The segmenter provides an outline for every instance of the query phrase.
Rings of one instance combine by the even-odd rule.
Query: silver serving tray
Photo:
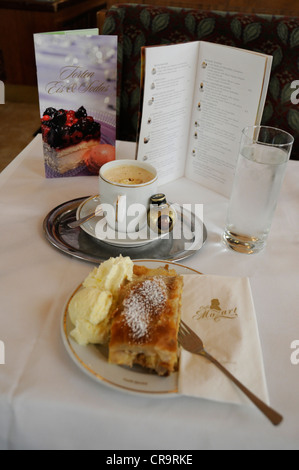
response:
[[[194,234],[193,240],[184,238],[184,224],[194,223],[194,221],[180,217],[180,222],[182,226],[181,233],[181,238],[174,238],[171,233],[169,237],[159,239],[138,247],[119,247],[108,244],[89,235],[79,227],[74,229],[69,228],[68,224],[76,219],[76,213],[80,204],[91,196],[87,196],[71,200],[64,203],[51,210],[44,220],[43,227],[46,238],[54,247],[63,253],[88,262],[99,264],[111,257],[115,257],[121,255],[128,256],[132,259],[160,259],[172,261],[177,261],[185,259],[197,253],[203,246],[207,238],[207,231],[205,226],[201,220],[202,236],[197,243],[197,238]],[[191,220],[195,217],[191,212]]]

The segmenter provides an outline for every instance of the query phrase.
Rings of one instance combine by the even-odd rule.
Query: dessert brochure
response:
[[[117,36],[100,36],[97,29],[93,30],[71,31],[34,34],[34,39],[41,122],[41,126],[46,178],[52,178],[98,174],[100,166],[108,161],[115,159],[116,125],[116,91],[117,69]]]
[[[140,121],[138,132],[136,158],[149,163],[157,168],[160,183],[166,183],[184,176],[226,196],[230,196],[242,129],[247,126],[260,124],[268,86],[272,60],[272,56],[231,47],[202,41],[163,46],[145,47],[142,51],[142,74],[141,87],[142,91]]]

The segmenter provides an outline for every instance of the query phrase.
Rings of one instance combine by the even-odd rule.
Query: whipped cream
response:
[[[107,318],[114,300],[121,286],[125,280],[131,281],[133,277],[133,261],[128,257],[120,257],[110,259],[102,263],[98,268],[94,268],[84,281],[82,287],[72,298],[69,304],[68,310],[70,319],[75,327],[70,333],[77,343],[81,345],[94,344],[102,344],[107,341],[109,334],[107,330]]]

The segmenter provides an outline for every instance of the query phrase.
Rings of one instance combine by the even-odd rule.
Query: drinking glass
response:
[[[228,211],[223,239],[229,247],[238,252],[250,254],[260,252],[266,245],[267,240],[281,187],[289,159],[294,139],[290,134],[282,130],[265,126],[254,126],[245,128],[242,132],[239,153]]]

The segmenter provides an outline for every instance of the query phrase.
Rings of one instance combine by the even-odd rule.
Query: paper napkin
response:
[[[213,356],[249,389],[265,402],[269,403],[260,342],[258,331],[255,311],[249,279],[209,275],[185,275],[182,304],[182,320],[201,337],[207,351]],[[248,403],[248,398],[213,364],[205,358],[192,354],[182,349],[181,355],[179,377],[179,393],[185,395],[225,402],[240,403]]]

